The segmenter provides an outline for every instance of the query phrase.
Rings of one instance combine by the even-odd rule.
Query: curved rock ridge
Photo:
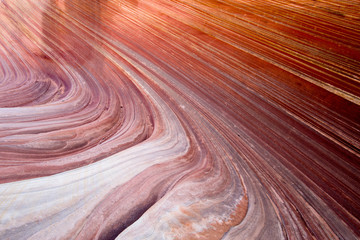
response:
[[[277,0],[253,1],[243,0],[14,0],[1,0],[0,5],[0,239],[360,239],[360,3],[356,1],[297,0],[293,1]]]

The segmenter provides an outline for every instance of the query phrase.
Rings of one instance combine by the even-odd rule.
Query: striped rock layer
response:
[[[358,239],[360,234],[360,2],[356,0],[263,0],[1,0],[0,8],[0,239]]]

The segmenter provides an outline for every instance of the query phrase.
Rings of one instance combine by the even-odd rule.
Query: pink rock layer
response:
[[[358,239],[360,235],[360,70],[360,1],[313,0],[276,1],[223,0],[219,1],[203,0],[1,0],[0,8],[0,239]]]

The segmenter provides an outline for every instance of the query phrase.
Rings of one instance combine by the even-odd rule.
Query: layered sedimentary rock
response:
[[[360,5],[359,1],[285,0],[250,1],[240,0],[91,0],[1,0],[0,8],[0,239],[356,239],[360,237],[360,106]]]

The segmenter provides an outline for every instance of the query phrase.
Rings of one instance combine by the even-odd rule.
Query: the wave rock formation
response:
[[[360,239],[360,2],[356,0],[136,0],[0,0],[0,239],[80,239],[207,239],[267,239]]]

